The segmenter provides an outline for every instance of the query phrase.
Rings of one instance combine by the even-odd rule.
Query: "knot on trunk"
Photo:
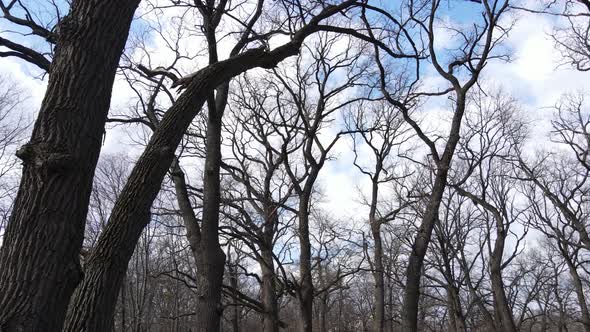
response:
[[[49,171],[57,172],[67,170],[71,168],[73,159],[69,152],[66,149],[53,147],[48,143],[31,143],[31,142],[24,145],[16,151],[16,156],[22,160],[24,165],[39,168],[43,168]]]
[[[75,34],[78,29],[78,22],[71,15],[67,15],[61,19],[61,21],[57,24],[56,31],[56,35],[60,42],[68,41],[73,39],[73,35]]]

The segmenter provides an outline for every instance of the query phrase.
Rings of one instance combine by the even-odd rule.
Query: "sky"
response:
[[[508,38],[506,46],[512,50],[511,62],[492,61],[484,70],[484,80],[503,89],[519,100],[526,117],[534,123],[530,146],[535,147],[543,145],[548,129],[548,119],[552,113],[550,107],[554,105],[563,93],[590,90],[590,81],[585,73],[560,64],[561,60],[560,54],[548,34],[559,21],[553,17],[523,13],[517,13],[518,19]],[[333,216],[339,219],[363,219],[366,211],[360,204],[358,190],[366,190],[367,178],[361,175],[353,165],[353,155],[350,141],[342,139],[335,149],[335,158],[327,164],[320,174],[319,185],[323,193],[323,207]],[[44,94],[47,78],[39,78],[34,68],[12,58],[0,58],[0,75],[5,75],[19,84],[28,96],[23,112],[27,112],[33,119],[38,109]],[[131,145],[128,134],[119,128],[107,130],[102,154],[124,152],[129,153]],[[450,22],[463,23],[468,21],[473,12],[470,6],[479,5],[466,3],[445,12],[443,19]],[[120,78],[115,84],[111,106],[115,110],[125,107],[132,92]],[[433,105],[424,111],[433,119],[437,119],[449,112],[443,105]],[[443,32],[439,37],[439,43],[444,43],[446,37]],[[157,50],[157,43],[152,46]]]

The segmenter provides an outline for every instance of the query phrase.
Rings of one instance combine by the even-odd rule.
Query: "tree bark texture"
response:
[[[17,152],[24,164],[21,182],[0,255],[0,331],[57,331],[61,329],[70,297],[81,278],[79,259],[94,171],[100,151],[105,122],[108,113],[116,68],[128,35],[133,15],[140,0],[88,0],[72,2],[70,12],[59,24],[55,55],[50,68],[48,85],[30,141]]]

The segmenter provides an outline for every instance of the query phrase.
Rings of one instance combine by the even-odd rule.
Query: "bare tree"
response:
[[[9,78],[4,76],[0,76],[1,83],[0,84],[0,244],[10,214],[18,186],[16,171],[20,170],[17,158],[13,155],[19,144],[23,143],[29,126],[27,119],[22,113],[23,102],[25,101],[25,92],[15,83]]]
[[[343,40],[325,32],[313,43],[307,45],[306,54],[313,60],[307,63],[303,57],[299,57],[296,63],[297,72],[290,76],[288,69],[275,70],[277,82],[285,92],[280,101],[284,110],[296,114],[291,123],[284,123],[280,125],[297,128],[296,137],[282,137],[283,141],[281,152],[285,169],[298,200],[297,213],[298,220],[297,233],[299,241],[299,274],[296,292],[300,308],[302,331],[312,331],[314,286],[312,276],[312,250],[310,234],[310,217],[312,197],[320,172],[329,158],[333,148],[340,138],[348,132],[344,129],[326,138],[320,137],[323,128],[337,116],[345,107],[363,99],[361,92],[356,94],[353,89],[361,85],[366,66],[359,52],[355,51],[351,40],[347,37],[349,46],[345,52],[338,54],[335,50],[336,45]],[[291,144],[300,145],[296,155],[286,155]],[[335,81],[336,75],[341,75],[342,80]],[[344,98],[347,93],[352,95]]]
[[[404,187],[403,181],[408,175],[409,169],[402,164],[401,159],[406,152],[410,137],[407,133],[411,130],[405,123],[400,113],[396,108],[382,102],[371,105],[360,104],[348,119],[348,126],[349,130],[356,132],[353,137],[353,151],[355,155],[354,164],[361,173],[370,179],[371,187],[370,196],[362,199],[369,208],[369,214],[368,218],[373,242],[373,256],[371,266],[375,280],[374,307],[374,331],[382,332],[385,328],[385,280],[383,244],[381,229],[382,225],[394,221],[401,212],[412,202],[405,199],[409,194],[409,189]],[[367,161],[359,150],[366,146],[370,151],[371,161]],[[386,200],[387,192],[393,192],[392,196]],[[397,205],[388,200],[399,201]],[[396,196],[401,196],[402,200],[396,199]]]
[[[383,13],[384,25],[393,27],[399,32],[393,41],[410,49],[407,53],[415,55],[411,68],[415,68],[415,75],[405,74],[401,79],[391,80],[386,66],[389,59],[382,57],[379,49],[375,47],[376,59],[381,77],[381,89],[387,101],[400,110],[404,118],[427,147],[434,166],[435,179],[422,220],[413,245],[407,269],[404,307],[403,328],[408,331],[417,331],[418,313],[420,294],[420,283],[423,262],[431,237],[432,231],[437,219],[442,196],[446,187],[449,169],[460,137],[461,122],[465,112],[467,94],[477,82],[486,63],[491,59],[504,56],[492,52],[503,39],[510,27],[499,27],[499,21],[508,8],[508,1],[482,1],[482,22],[474,22],[474,29],[469,32],[460,32],[450,27],[452,31],[458,32],[459,46],[446,65],[442,63],[435,47],[435,24],[442,1],[420,2],[409,2],[406,10],[408,19],[404,21],[397,20],[388,13]],[[410,111],[416,104],[416,99],[425,96],[441,96],[452,92],[453,108],[453,115],[442,153],[439,153],[436,143],[412,117]],[[424,52],[420,49],[421,45],[425,46],[428,56],[437,73],[451,86],[439,92],[419,92],[418,87],[421,73],[420,68],[424,58]],[[381,29],[375,30],[376,23],[371,24],[368,17],[364,16],[365,24],[371,35],[381,34]],[[425,41],[413,40],[411,31],[414,26],[427,37]],[[463,71],[462,76],[458,76],[458,71]]]
[[[238,82],[232,95],[233,105],[225,126],[230,135],[229,146],[231,154],[224,159],[222,167],[233,181],[227,187],[224,197],[224,205],[237,212],[237,217],[227,216],[234,222],[227,229],[228,236],[237,238],[249,248],[246,254],[260,265],[261,276],[256,278],[260,284],[260,298],[262,306],[262,331],[277,331],[285,323],[280,320],[279,309],[279,299],[282,293],[291,292],[286,271],[280,254],[289,241],[283,238],[288,235],[293,219],[293,189],[283,168],[284,156],[293,153],[299,146],[289,147],[283,155],[279,138],[283,135],[290,137],[297,128],[283,128],[279,124],[289,115],[279,112],[280,108],[272,102],[279,91],[275,90],[278,86],[264,78],[257,79],[244,75]]]

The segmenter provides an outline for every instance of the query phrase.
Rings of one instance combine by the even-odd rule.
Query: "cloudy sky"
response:
[[[516,14],[518,19],[506,43],[512,52],[512,61],[508,63],[497,61],[489,63],[484,72],[484,80],[496,86],[500,86],[519,100],[527,117],[535,122],[533,135],[542,137],[547,129],[547,119],[552,113],[551,106],[555,104],[563,93],[590,89],[590,82],[587,78],[587,73],[577,71],[567,66],[561,65],[562,59],[549,35],[556,24],[561,24],[558,18],[524,13]],[[342,140],[336,149],[337,159],[327,164],[321,175],[320,185],[323,190],[327,207],[333,215],[342,218],[348,218],[352,216],[359,216],[358,194],[357,187],[363,187],[365,180],[352,165],[353,155],[350,150],[350,142]],[[18,83],[29,97],[23,110],[33,118],[43,98],[45,86],[45,80],[39,78],[35,69],[17,60],[3,57],[0,61],[0,74],[7,76]],[[129,137],[120,130],[107,130],[103,153],[130,152]],[[125,107],[131,92],[123,81],[118,81],[115,86],[111,108],[115,110]],[[463,22],[469,19],[470,10],[451,11],[442,19],[451,22]],[[443,108],[427,111],[431,114],[449,112]],[[444,33],[436,37],[440,42],[445,40]],[[461,6],[479,6],[476,4],[465,4]],[[543,141],[535,140],[536,144]]]

